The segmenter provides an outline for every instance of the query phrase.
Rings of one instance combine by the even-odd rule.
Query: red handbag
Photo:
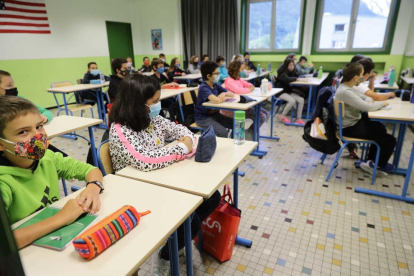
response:
[[[216,209],[202,223],[202,228],[203,249],[220,261],[223,262],[231,259],[234,246],[241,217],[241,210],[235,207],[232,198],[229,185],[225,185],[224,188],[220,203]],[[198,237],[194,240],[198,243]]]

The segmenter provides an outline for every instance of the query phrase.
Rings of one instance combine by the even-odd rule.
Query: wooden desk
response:
[[[48,92],[61,93],[71,93],[79,91],[89,90],[96,89],[104,87],[109,86],[110,82],[108,81],[102,84],[79,84],[68,86],[51,88],[47,89]]]
[[[69,115],[69,112],[67,104],[66,95],[70,93],[82,91],[95,90],[96,95],[97,99],[97,106],[98,110],[99,118],[103,120],[103,123],[99,125],[100,128],[105,129],[107,128],[107,120],[106,115],[104,111],[105,110],[104,101],[102,93],[102,88],[107,86],[111,83],[108,81],[101,84],[80,84],[68,86],[51,88],[47,89],[48,92],[54,94],[57,104],[58,101],[55,94],[62,94],[66,115]],[[60,107],[59,103],[58,105],[59,109]]]
[[[102,119],[95,119],[83,117],[61,115],[53,118],[53,120],[44,125],[44,127],[49,138],[53,138],[76,131],[82,129],[91,127],[102,123]],[[93,140],[93,135],[90,139]]]
[[[408,122],[414,122],[414,104],[412,104],[408,101],[405,102],[401,101],[399,98],[397,99],[386,100],[393,106],[390,110],[380,110],[369,112],[368,115],[371,119],[382,120],[392,120]]]
[[[183,93],[198,89],[198,85],[197,87],[183,87],[179,89],[161,89],[161,93],[160,100],[162,100],[168,98],[177,96]]]
[[[104,179],[105,191],[100,197],[102,203],[98,220],[102,220],[126,204],[134,206],[139,213],[151,209],[151,214],[142,217],[139,225],[96,258],[89,261],[84,260],[74,249],[72,245],[60,252],[35,246],[29,246],[19,251],[26,275],[61,275],[98,275],[132,275],[165,241],[194,211],[202,202],[202,198],[197,196],[172,190],[125,178],[112,175],[107,175]],[[78,195],[79,191],[60,200],[52,205],[62,207],[70,198],[74,198]],[[13,225],[14,228],[26,221],[29,217]]]
[[[284,90],[281,88],[273,88],[265,94],[262,94],[260,88],[255,88],[253,91],[244,95],[251,97],[251,96],[258,97],[262,97],[266,98],[266,99],[275,95]]]
[[[408,84],[414,84],[414,77],[409,78],[411,77],[401,77],[402,80]]]
[[[173,78],[176,80],[192,80],[202,78],[202,77],[201,73],[197,73],[199,74],[187,74],[183,76],[179,76]]]
[[[206,163],[195,162],[195,157],[181,161],[165,168],[148,172],[143,172],[131,167],[127,167],[117,172],[116,175],[134,179],[172,189],[200,196],[204,198],[209,198],[227,178],[228,176],[232,174],[243,161],[254,149],[258,142],[246,141],[244,145],[235,145],[233,139],[223,138],[217,137],[217,148],[215,154],[210,162]]]
[[[255,79],[261,77],[263,77],[271,73],[270,71],[265,71],[262,73],[259,74],[261,75],[257,75],[257,72],[250,72],[248,76],[245,78],[241,78],[246,81],[247,81]]]

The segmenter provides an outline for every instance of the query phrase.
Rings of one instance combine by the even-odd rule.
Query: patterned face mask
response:
[[[13,142],[0,138],[3,141],[14,146],[15,151],[13,152],[6,148],[5,151],[17,156],[33,160],[39,160],[44,157],[46,151],[49,145],[49,141],[47,135],[39,133],[34,136],[28,140],[21,142]]]

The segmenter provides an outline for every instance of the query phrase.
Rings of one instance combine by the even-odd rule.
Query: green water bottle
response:
[[[234,134],[233,139],[234,137],[234,143],[237,145],[241,145],[245,143],[245,111],[236,111],[234,112],[235,122]]]
[[[257,69],[257,76],[260,76],[261,72],[260,64],[258,64]]]
[[[323,75],[323,68],[321,65],[318,71],[318,78],[321,79]]]

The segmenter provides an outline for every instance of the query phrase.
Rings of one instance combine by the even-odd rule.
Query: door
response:
[[[134,61],[133,43],[132,38],[131,24],[129,23],[114,22],[106,21],[106,27],[108,40],[109,52],[110,60],[117,58],[124,58],[131,57],[133,61],[133,66],[135,66]]]

